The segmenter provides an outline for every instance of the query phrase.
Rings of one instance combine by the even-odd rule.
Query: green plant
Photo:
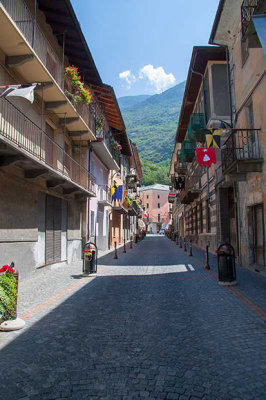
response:
[[[70,80],[72,87],[75,91],[76,92],[75,97],[79,97],[81,102],[84,104],[88,104],[91,102],[92,96],[91,92],[87,89],[84,87],[84,83],[81,82],[81,77],[78,72],[78,68],[73,66],[69,66],[65,68],[65,76]],[[66,93],[69,95],[69,92]]]
[[[0,275],[0,318],[6,320],[13,319],[16,315],[17,292],[17,282],[16,278],[13,273],[8,272]]]
[[[125,198],[125,202],[130,208],[132,206],[132,202],[128,195],[126,195]]]

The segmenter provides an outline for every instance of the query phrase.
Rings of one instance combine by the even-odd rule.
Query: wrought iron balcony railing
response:
[[[61,60],[43,33],[39,25],[35,23],[33,16],[30,11],[26,4],[23,0],[0,0],[0,1],[10,16],[29,44],[33,49],[56,81],[61,88],[63,85],[63,75],[64,77],[62,57]]]
[[[54,170],[85,189],[95,194],[95,178],[88,172],[89,171],[76,161],[59,145],[53,140],[39,127],[9,101],[3,98],[0,98],[0,138],[13,145],[18,152],[22,151],[30,156],[33,160],[40,161]]]
[[[242,36],[244,37],[248,28],[250,22],[253,14],[254,14],[256,9],[260,2],[260,0],[244,0],[241,6],[241,18],[242,32]]]
[[[248,161],[257,160],[261,159],[260,149],[258,143],[258,134],[259,130],[255,129],[235,129],[230,135],[226,141],[222,149],[222,166],[223,172],[225,171],[237,162],[242,161]]]
[[[111,205],[112,201],[111,190],[109,186],[105,185],[98,185],[98,200],[101,202],[110,203]]]

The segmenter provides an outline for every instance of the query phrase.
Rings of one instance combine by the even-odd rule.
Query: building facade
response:
[[[265,269],[265,228],[266,196],[265,192],[266,172],[265,158],[266,154],[266,140],[265,131],[266,127],[265,106],[266,80],[265,76],[266,66],[266,54],[265,41],[263,37],[266,24],[266,3],[262,0],[253,1],[249,0],[231,2],[225,1],[220,1],[210,37],[210,43],[226,47],[228,54],[228,64],[230,91],[231,129],[222,149],[222,174],[226,183],[226,187],[221,193],[225,207],[221,208],[221,219],[228,214],[231,220],[233,215],[235,220],[234,239],[241,265],[254,267]],[[221,238],[228,235],[228,227],[221,223]]]
[[[265,76],[266,56],[256,23],[256,18],[265,18],[265,2],[248,0],[231,2],[220,0],[209,43],[217,46],[194,47],[193,51],[188,76],[176,137],[176,142],[171,161],[170,174],[172,181],[172,189],[176,191],[176,197],[173,207],[174,229],[179,236],[190,238],[197,245],[203,248],[208,244],[213,252],[221,242],[229,242],[233,245],[240,265],[265,269],[265,144]],[[195,155],[196,147],[208,147],[206,134],[219,134],[218,144],[214,144],[217,161],[208,171],[198,165]],[[184,178],[183,187],[180,187],[180,178]]]
[[[140,188],[140,196],[143,212],[143,218],[147,226],[147,232],[152,233],[159,233],[161,228],[167,229],[169,222],[169,205],[168,200],[169,190],[169,186],[165,185],[157,184]]]
[[[13,260],[22,280],[40,268],[53,264],[62,265],[81,260],[84,242],[93,240],[101,250],[110,246],[111,183],[122,168],[122,157],[132,157],[131,147],[113,89],[102,82],[70,2],[66,0],[47,4],[46,0],[39,0],[38,4],[31,0],[0,0],[0,84],[2,94],[8,85],[35,84],[33,103],[22,97],[0,97],[0,263],[8,264]],[[73,73],[79,81],[79,91],[73,81]]]

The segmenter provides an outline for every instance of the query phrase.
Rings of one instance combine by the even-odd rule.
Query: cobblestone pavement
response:
[[[42,303],[33,300],[33,311],[25,300],[22,310],[28,327],[17,333],[0,333],[2,348],[0,355],[0,400],[47,400],[118,399],[239,400],[266,400],[265,371],[266,351],[265,328],[262,315],[248,306],[250,301],[255,302],[263,296],[252,297],[257,287],[248,290],[246,303],[245,288],[249,283],[249,279],[241,278],[236,293],[219,286],[213,272],[205,271],[195,257],[190,257],[168,239],[154,235],[147,238],[125,254],[120,251],[118,260],[113,260],[112,255],[105,256],[101,260],[97,277],[78,279],[78,270],[71,276],[68,270],[63,280],[62,271],[46,276],[47,286],[58,278],[62,282],[53,288],[60,293],[41,294]],[[266,287],[265,279],[259,276],[260,282],[256,290],[260,292]],[[250,285],[256,285],[255,274],[249,271]]]

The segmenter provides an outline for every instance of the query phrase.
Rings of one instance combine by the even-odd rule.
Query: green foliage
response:
[[[155,183],[163,184],[168,185],[170,184],[170,181],[168,177],[169,171],[169,163],[167,167],[165,166],[160,163],[155,164],[150,161],[142,159],[141,158],[141,162],[143,173],[143,177],[141,181],[141,184],[145,186],[151,185]]]
[[[15,318],[16,313],[17,291],[17,284],[16,277],[11,273],[6,273],[0,276],[0,318],[3,318],[4,320],[13,319],[14,316]]]
[[[139,95],[135,96],[125,96],[118,99],[119,106],[121,110],[122,111],[129,107],[130,107],[143,101],[152,96],[150,95]]]
[[[179,114],[183,98],[185,86],[185,81],[174,87],[169,89],[162,93],[154,95],[144,99],[138,98],[141,96],[132,96],[131,102],[129,96],[120,98],[118,103],[126,106],[121,107],[128,134],[132,141],[137,144],[138,150],[142,160],[143,177],[142,182],[143,185],[150,185],[156,183],[165,184],[169,184],[169,177],[168,179],[170,161],[173,149]],[[133,105],[129,106],[130,102]]]

